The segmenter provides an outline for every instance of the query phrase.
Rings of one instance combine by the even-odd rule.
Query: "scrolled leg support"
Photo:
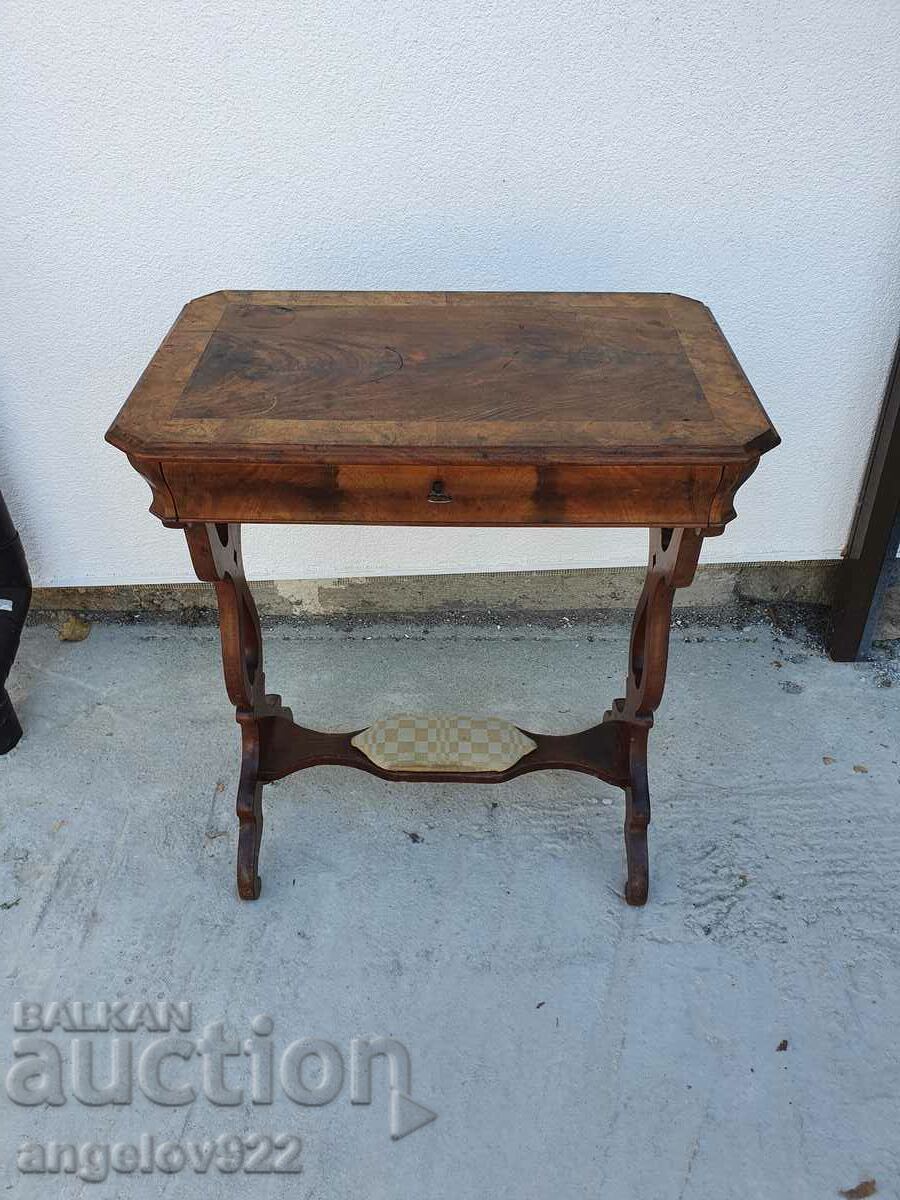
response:
[[[654,713],[662,699],[666,675],[672,607],[675,589],[690,585],[695,572],[702,543],[702,534],[698,529],[674,529],[651,529],[650,534],[650,552],[646,579],[636,610],[631,630],[629,667],[625,697],[614,701],[604,720],[624,723],[629,734],[629,781],[625,788],[625,817],[624,834],[627,870],[625,897],[629,905],[644,905],[649,889],[649,864],[647,834],[650,818],[650,802],[647,772],[647,744]]]
[[[261,630],[257,608],[244,575],[239,524],[197,524],[185,525],[185,533],[197,578],[214,583],[217,596],[223,666],[227,692],[236,709],[236,718],[241,728],[242,760],[236,805],[239,827],[237,866],[237,885],[240,899],[256,900],[262,884],[257,869],[263,828],[260,719],[268,717],[291,719],[290,710],[282,707],[280,695],[266,695]]]
[[[261,889],[261,880],[258,873],[258,862],[263,829],[262,791],[263,785],[259,779],[259,764],[260,758],[259,735],[256,720],[241,721],[242,741],[242,762],[236,801],[236,812],[239,823],[237,866],[237,886],[240,899],[253,901],[259,897]]]
[[[241,729],[242,759],[236,806],[239,825],[237,868],[238,893],[243,900],[256,900],[261,892],[258,863],[263,827],[262,784],[316,763],[334,762],[365,769],[393,778],[426,778],[397,772],[380,772],[350,745],[350,735],[323,734],[294,725],[290,710],[282,706],[280,695],[266,695],[261,631],[258,612],[244,574],[238,524],[191,523],[184,527],[197,577],[214,584],[217,596],[225,684]],[[543,737],[522,770],[555,766],[587,771],[625,788],[624,838],[627,864],[626,901],[635,906],[647,901],[649,885],[647,830],[651,816],[647,771],[647,745],[654,712],[662,699],[666,673],[672,605],[675,589],[691,584],[703,542],[700,529],[651,529],[647,575],[632,625],[626,695],[616,700],[602,720],[615,723],[621,732],[611,742],[597,737],[600,727],[567,737]],[[486,782],[485,776],[476,772],[467,778]],[[496,780],[520,773],[497,773]],[[446,778],[438,771],[431,778]]]

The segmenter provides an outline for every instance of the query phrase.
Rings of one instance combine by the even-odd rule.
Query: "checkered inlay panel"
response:
[[[505,771],[537,747],[536,743],[515,726],[504,720],[494,717],[480,718],[441,714],[427,715],[401,714],[380,720],[353,737],[352,744],[382,769],[401,771],[440,771],[458,772]]]

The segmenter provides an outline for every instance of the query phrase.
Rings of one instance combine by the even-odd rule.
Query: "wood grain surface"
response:
[[[709,311],[695,301],[671,295],[509,293],[505,294],[220,292],[188,303],[108,432],[110,442],[141,458],[279,462],[490,462],[563,463],[747,461],[777,443],[777,436]]]
[[[468,466],[233,464],[188,461],[165,463],[166,492],[173,504],[170,515],[181,521],[216,520],[259,523],[350,523],[435,526],[554,525],[558,526],[687,524],[705,527],[724,523],[724,514],[714,506],[723,482],[723,468],[708,464],[585,467],[575,466]]]
[[[279,695],[266,692],[260,621],[242,566],[240,524],[276,522],[483,526],[651,526],[649,570],[633,624],[626,695],[614,701],[602,724],[567,736],[530,735],[537,748],[505,772],[447,773],[452,782],[498,782],[535,769],[583,770],[625,791],[626,901],[643,905],[649,887],[647,738],[665,681],[673,593],[693,578],[703,536],[719,533],[734,515],[733,495],[779,439],[709,311],[695,301],[672,295],[219,292],[187,304],[107,434],[151,485],[154,513],[169,525],[184,527],[196,573],[217,588],[225,683],[241,729],[242,758],[236,805],[239,824],[237,882],[242,899],[258,898],[263,785],[310,766],[331,763],[362,769],[392,780],[445,779],[444,773],[383,772],[352,745],[352,733],[326,733],[297,725]]]

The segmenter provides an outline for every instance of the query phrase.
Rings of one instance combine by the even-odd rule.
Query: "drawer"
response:
[[[717,526],[731,518],[730,498],[747,467],[716,464],[575,465],[337,465],[242,463],[178,460],[141,466],[132,458],[157,493],[153,511],[165,519],[181,522],[202,521],[460,526]]]

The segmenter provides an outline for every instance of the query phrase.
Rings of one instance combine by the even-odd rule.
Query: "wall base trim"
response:
[[[264,616],[318,618],[420,615],[438,619],[442,613],[488,616],[493,611],[525,617],[534,614],[632,610],[643,582],[644,567],[625,567],[521,572],[471,573],[253,582],[259,610]],[[742,602],[759,603],[785,602],[826,606],[832,603],[838,563],[830,560],[700,565],[693,586],[677,593],[676,607],[712,610]],[[73,612],[112,617],[155,615],[202,622],[213,619],[214,595],[210,584],[179,583],[79,588],[39,588],[34,591],[32,611],[37,619]],[[896,570],[884,608],[878,638],[900,638],[900,570]]]

